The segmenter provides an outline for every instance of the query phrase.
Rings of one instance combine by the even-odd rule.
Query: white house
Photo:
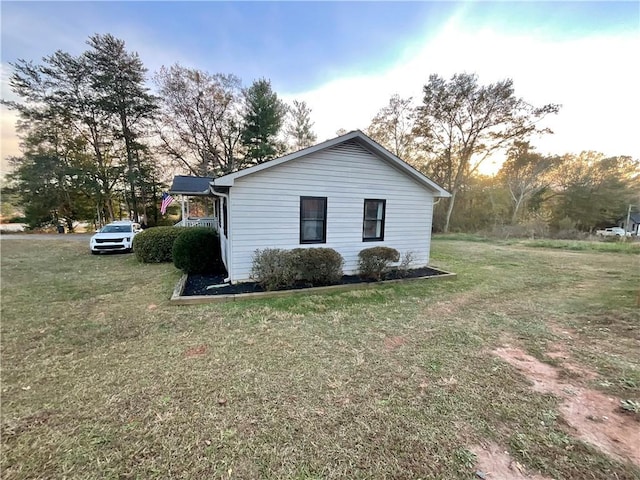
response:
[[[215,207],[223,259],[232,283],[250,280],[253,253],[258,249],[273,248],[326,247],[335,249],[345,258],[344,273],[357,273],[358,253],[363,249],[375,246],[393,247],[403,254],[410,251],[415,259],[413,267],[426,266],[429,260],[434,199],[451,196],[444,189],[359,131],[354,131],[322,143],[265,163],[214,179],[210,182],[210,193],[216,197]]]

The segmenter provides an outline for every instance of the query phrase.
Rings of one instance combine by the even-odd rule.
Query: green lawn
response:
[[[640,276],[638,252],[570,250],[549,245],[505,244],[444,238],[433,241],[432,265],[458,273],[457,280],[413,282],[347,292],[185,307],[170,306],[167,301],[180,274],[172,265],[141,265],[130,255],[90,256],[86,244],[61,241],[1,240],[2,478],[296,478],[402,478],[473,479],[476,466],[472,448],[485,443],[498,444],[529,471],[560,479],[640,479],[640,468],[607,455],[575,438],[558,412],[559,398],[531,391],[531,383],[514,368],[495,356],[491,350],[508,343],[557,366],[545,353],[561,344],[576,364],[597,374],[593,379],[579,378],[575,381],[626,401],[640,402],[640,310],[636,305]],[[640,416],[631,414],[627,421],[640,423]]]

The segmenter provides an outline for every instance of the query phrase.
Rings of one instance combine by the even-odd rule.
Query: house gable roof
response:
[[[223,186],[230,187],[234,185],[234,181],[239,178],[257,173],[263,170],[304,157],[317,152],[331,148],[346,142],[353,141],[395,168],[408,176],[433,193],[438,197],[451,197],[448,192],[427,177],[393,154],[360,131],[356,130],[335,138],[279,158],[214,179],[211,185],[213,187],[219,187]]]
[[[629,218],[630,222],[635,223],[640,223],[640,212],[632,212],[629,214]],[[627,217],[626,213],[625,215],[619,218],[617,222],[622,222],[626,221]]]
[[[204,196],[209,195],[210,185],[214,178],[210,177],[176,176],[175,176],[173,180],[171,188],[169,191],[170,194],[182,194],[192,196]]]

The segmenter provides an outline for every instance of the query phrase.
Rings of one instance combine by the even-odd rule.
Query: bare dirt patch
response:
[[[386,350],[389,351],[394,350],[398,348],[406,343],[406,338],[401,336],[395,336],[393,337],[386,337],[384,340],[384,345]]]
[[[520,349],[507,346],[494,351],[494,353],[523,373],[533,384],[533,390],[542,393],[550,393],[562,399],[560,412],[567,423],[574,431],[570,432],[579,439],[596,447],[609,455],[622,460],[629,460],[640,466],[640,424],[619,413],[620,400],[602,393],[575,384],[560,378],[558,370],[525,353]]]
[[[570,376],[574,383],[579,380],[586,381],[591,381],[596,379],[599,376],[594,372],[571,361],[571,355],[562,344],[557,343],[550,346],[550,351],[546,352],[546,356],[559,362],[562,368],[568,376]]]
[[[475,446],[470,449],[476,456],[476,470],[475,474],[477,478],[485,478],[488,480],[552,480],[548,477],[528,474],[525,468],[509,455],[507,451],[492,443],[485,446]]]
[[[199,345],[199,346],[192,348],[189,349],[185,351],[185,356],[189,358],[196,357],[204,355],[207,351],[207,345]]]

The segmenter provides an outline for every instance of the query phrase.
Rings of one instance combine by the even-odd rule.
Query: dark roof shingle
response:
[[[209,185],[213,178],[209,177],[179,176],[175,176],[169,193],[174,194],[182,194],[195,196],[196,195],[209,195]]]

